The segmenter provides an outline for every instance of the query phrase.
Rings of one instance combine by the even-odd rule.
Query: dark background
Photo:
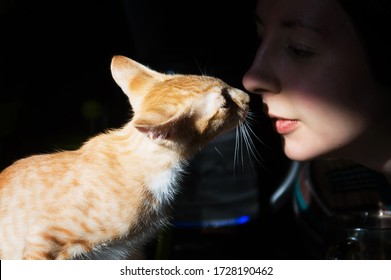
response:
[[[254,1],[247,0],[219,1],[208,0],[189,1],[121,0],[100,1],[86,0],[50,1],[46,0],[0,0],[0,170],[20,158],[33,154],[51,152],[57,149],[75,149],[89,137],[108,128],[119,127],[130,119],[129,103],[111,77],[109,69],[111,57],[117,54],[126,55],[157,70],[183,73],[206,74],[221,78],[231,85],[242,88],[241,79],[251,62],[257,43],[253,18]],[[262,156],[262,165],[255,166],[259,177],[259,192],[260,214],[258,220],[242,227],[207,230],[183,230],[172,228],[169,233],[163,236],[164,241],[158,240],[151,244],[151,258],[155,257],[155,247],[165,252],[157,254],[158,258],[207,259],[285,259],[308,258],[301,248],[303,240],[296,233],[294,221],[289,203],[276,212],[268,204],[270,195],[282,180],[289,163],[281,151],[281,142],[262,113],[260,97],[252,96],[252,110],[259,113],[259,125],[254,128],[258,136],[265,144],[259,144],[259,151]]]

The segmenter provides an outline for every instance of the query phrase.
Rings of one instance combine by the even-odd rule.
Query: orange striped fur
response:
[[[120,129],[112,130],[89,139],[79,150],[58,152],[51,154],[32,156],[18,161],[0,173],[0,259],[69,259],[78,258],[111,259],[138,258],[146,241],[169,222],[170,202],[174,199],[178,181],[187,161],[213,138],[238,126],[244,119],[248,110],[249,96],[218,79],[206,76],[180,75],[168,75],[157,72],[123,56],[116,56],[112,59],[111,70],[114,79],[128,97],[133,110],[132,119]]]

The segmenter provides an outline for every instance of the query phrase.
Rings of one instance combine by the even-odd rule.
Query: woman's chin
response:
[[[284,152],[287,157],[292,160],[297,161],[307,161],[315,159],[323,156],[324,154],[319,151],[319,149],[314,149],[312,150],[304,145],[300,145],[292,147],[293,146],[284,145]]]

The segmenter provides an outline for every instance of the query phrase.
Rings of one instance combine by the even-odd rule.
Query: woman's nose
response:
[[[261,46],[258,50],[256,55],[251,66],[245,74],[242,80],[243,86],[250,92],[258,94],[273,93],[278,93],[280,90],[280,84],[273,61],[272,57],[267,50],[263,49]]]

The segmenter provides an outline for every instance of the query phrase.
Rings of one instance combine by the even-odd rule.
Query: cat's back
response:
[[[58,192],[65,191],[57,187],[62,180],[70,171],[72,164],[78,156],[76,152],[60,152],[52,154],[38,155],[31,156],[17,161],[5,169],[0,174],[0,226],[4,224],[4,217],[14,217],[23,213],[28,213],[33,214],[38,208],[43,207],[47,204],[46,198],[50,195],[54,195],[61,196]]]
[[[7,193],[7,188],[27,188],[44,179],[53,180],[65,174],[78,157],[78,153],[73,151],[68,151],[64,152],[59,152],[50,154],[36,155],[30,156],[19,160],[3,170],[0,174],[0,198]]]

